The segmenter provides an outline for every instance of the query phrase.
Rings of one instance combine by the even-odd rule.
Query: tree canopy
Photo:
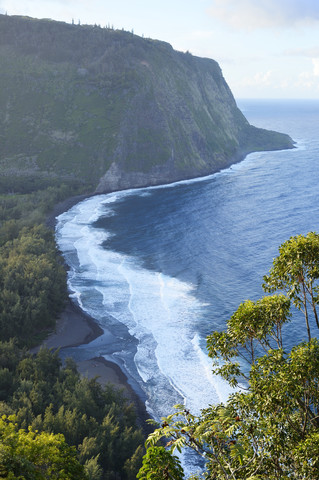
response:
[[[66,284],[66,274],[62,264],[57,262],[57,253],[52,233],[42,225],[29,228],[23,228],[15,239],[7,241],[0,249],[0,318],[1,340],[7,340],[12,337],[17,337],[31,340],[35,333],[54,328],[56,319],[64,304],[67,297]]]
[[[80,376],[73,361],[69,358],[63,368],[57,351],[42,349],[34,357],[18,347],[14,340],[7,342],[0,342],[0,419],[4,414],[3,421],[4,437],[9,430],[19,444],[21,440],[24,453],[26,442],[40,443],[44,453],[46,446],[51,441],[72,457],[74,452],[63,445],[74,445],[77,460],[84,468],[91,480],[133,480],[140,466],[143,453],[142,447],[144,439],[142,432],[136,425],[136,416],[134,406],[128,402],[123,393],[110,385],[103,388],[95,379],[89,380]],[[1,462],[5,462],[6,469],[11,455],[12,463],[18,454],[18,450],[9,450],[5,460],[0,457],[0,471],[5,468]],[[14,421],[7,420],[13,414]],[[64,478],[86,478],[74,476]],[[44,478],[56,478],[49,475]]]
[[[14,421],[14,416],[8,417],[4,415],[0,419],[0,478],[23,480],[84,480],[88,478],[84,472],[84,468],[78,461],[75,447],[68,446],[62,434],[55,434],[50,433],[33,431],[31,428],[27,431],[23,429],[18,429],[18,425]]]
[[[264,277],[265,282],[263,286],[266,291],[270,292],[278,290],[283,290],[289,298],[293,301],[294,305],[304,313],[307,329],[308,339],[311,340],[311,334],[309,320],[309,307],[316,321],[316,325],[319,329],[319,321],[316,306],[319,302],[319,288],[318,284],[319,276],[319,235],[314,232],[309,232],[306,236],[300,235],[292,237],[281,245],[279,249],[279,255],[275,258],[269,274]]]
[[[66,274],[63,264],[63,260],[56,247],[53,232],[44,225],[47,213],[53,208],[54,204],[73,194],[79,193],[78,187],[73,185],[53,185],[43,190],[42,182],[38,183],[35,178],[32,183],[33,191],[26,194],[1,194],[3,187],[11,185],[13,191],[19,190],[19,186],[13,177],[11,182],[5,176],[3,182],[0,179],[0,340],[7,340],[16,337],[21,345],[36,345],[54,328],[56,319],[64,307],[67,295]],[[27,183],[26,178],[23,184]]]
[[[0,438],[0,477],[9,479],[76,478],[95,480],[133,480],[141,464],[144,437],[137,425],[134,405],[129,403],[121,391],[109,385],[104,388],[96,381],[80,377],[73,360],[67,360],[63,367],[58,353],[42,348],[35,357],[29,354],[25,348],[38,344],[55,326],[56,319],[64,307],[67,291],[65,270],[63,260],[56,247],[53,232],[43,224],[48,213],[56,203],[70,196],[83,192],[83,187],[73,182],[61,186],[56,179],[46,179],[5,177],[0,183],[0,416],[2,420]]]

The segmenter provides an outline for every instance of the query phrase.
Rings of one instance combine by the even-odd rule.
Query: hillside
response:
[[[139,37],[128,32],[86,25],[74,25],[48,20],[38,20],[26,17],[0,15],[0,170],[8,189],[12,182],[16,190],[19,182],[22,186],[35,179],[42,184],[67,182],[83,184],[93,191],[104,192],[126,188],[164,183],[213,173],[240,159],[250,151],[292,148],[292,140],[286,135],[255,128],[249,124],[238,108],[218,65],[215,61],[175,51],[169,44]]]

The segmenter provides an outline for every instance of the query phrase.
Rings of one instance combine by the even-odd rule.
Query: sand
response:
[[[99,336],[102,335],[103,331],[90,317],[85,315],[70,299],[60,317],[57,321],[55,331],[44,340],[43,344],[49,348],[55,348],[53,349],[82,345],[90,342]]]
[[[76,346],[88,343],[103,334],[103,331],[92,318],[87,315],[69,299],[65,308],[57,322],[55,332],[49,335],[42,345],[32,350],[33,354],[43,346],[54,349]],[[146,420],[150,418],[146,410],[144,403],[129,383],[127,377],[118,365],[101,357],[95,357],[88,360],[76,362],[79,373],[84,376],[90,379],[95,378],[103,386],[110,384],[119,389],[123,393],[130,403],[134,404],[137,417],[137,424],[143,431],[146,436],[152,431],[152,427],[147,424]]]
[[[102,335],[104,332],[92,318],[84,313],[70,298],[65,308],[57,321],[55,331],[46,338],[41,346],[34,348],[31,352],[36,353],[43,346],[54,349],[72,347],[89,343],[96,338]],[[103,386],[110,384],[121,390],[130,402],[134,403],[137,415],[137,420],[138,424],[143,430],[145,434],[150,433],[151,429],[145,422],[149,418],[144,403],[134,390],[129,383],[126,375],[117,364],[106,360],[102,357],[95,357],[91,359],[77,362],[77,367],[80,374],[90,379],[95,378]],[[47,218],[47,225],[54,230],[56,223],[56,217],[70,208],[77,203],[93,195],[80,195],[68,199],[58,204]]]
[[[87,315],[70,300],[69,300],[59,319],[57,320],[55,332],[51,333],[43,342],[41,345],[33,349],[32,352],[35,353],[43,346],[54,349],[61,349],[86,344],[103,334],[103,330],[98,326],[96,322]],[[104,357],[95,357],[89,360],[83,361],[77,363],[79,372],[89,378],[97,377],[98,381],[103,385],[110,383],[120,386],[126,390],[131,390],[130,384],[128,386],[127,378],[118,365],[112,362],[105,360]]]

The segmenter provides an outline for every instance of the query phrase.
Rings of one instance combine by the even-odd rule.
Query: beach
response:
[[[69,299],[67,305],[57,321],[55,331],[48,336],[39,347],[32,349],[32,353],[36,353],[41,347],[46,347],[54,350],[77,346],[88,343],[103,334],[103,330],[99,327],[95,321],[87,315]],[[144,403],[128,382],[127,376],[123,373],[121,369],[117,364],[107,360],[102,357],[94,357],[88,360],[76,362],[77,368],[80,374],[89,379],[95,378],[102,386],[111,384],[123,393],[130,403],[134,403],[137,419],[137,424],[143,431],[145,435],[149,434],[152,429],[146,422],[149,417]]]
[[[103,330],[87,315],[69,299],[65,308],[57,321],[55,332],[52,333],[43,341],[42,346],[52,349],[60,349],[77,346],[88,343],[103,334]],[[102,357],[96,358],[77,363],[79,372],[90,379],[96,377],[102,385],[110,383],[122,388],[130,395],[131,388],[127,381],[127,378],[118,365],[114,363],[107,361]]]
[[[41,345],[31,350],[35,353],[43,346],[55,350],[78,346],[89,343],[100,336],[105,333],[96,322],[96,321],[83,311],[69,298],[63,311],[57,320],[55,330],[42,343]],[[135,405],[138,424],[146,434],[151,432],[145,421],[149,418],[144,403],[140,398],[128,382],[128,378],[117,364],[107,360],[103,357],[94,357],[84,361],[76,362],[79,373],[89,379],[96,378],[99,383],[103,386],[111,384],[122,391],[129,401]],[[77,203],[92,195],[80,195],[78,196],[69,198],[55,206],[52,212],[48,215],[46,223],[48,227],[54,229],[56,224],[56,217],[66,211]]]

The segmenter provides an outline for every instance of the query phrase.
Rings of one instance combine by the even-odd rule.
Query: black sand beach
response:
[[[42,345],[54,349],[72,347],[89,343],[103,334],[103,330],[98,325],[91,317],[87,315],[69,298],[64,310],[57,321],[55,332],[49,335]],[[102,357],[95,357],[88,360],[77,362],[78,372],[90,379],[95,377],[102,386],[110,383],[123,391],[127,398],[135,404],[139,425],[147,432],[151,429],[145,426],[146,419],[149,418],[144,403],[139,397],[129,383],[127,377],[117,364],[106,360]],[[46,224],[54,230],[56,223],[56,217],[91,195],[80,195],[68,199],[56,205],[52,213],[48,216]],[[40,347],[33,349],[33,352],[37,351]]]

